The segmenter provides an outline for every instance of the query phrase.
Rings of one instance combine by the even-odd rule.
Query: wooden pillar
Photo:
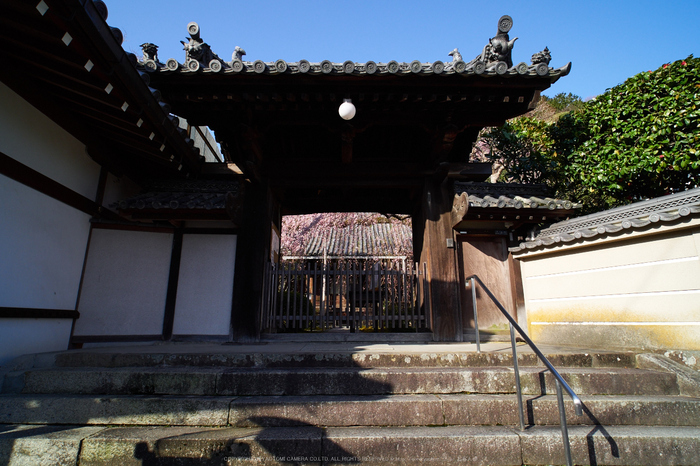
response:
[[[453,196],[448,188],[449,181],[432,178],[425,181],[420,217],[421,224],[414,223],[414,229],[422,227],[419,238],[420,243],[414,246],[420,254],[419,266],[427,262],[427,276],[430,300],[429,304],[433,318],[433,333],[435,341],[463,341],[458,275],[452,227],[452,216]]]
[[[231,324],[233,332],[233,340],[241,342],[254,341],[260,338],[261,328],[260,310],[264,279],[264,269],[265,263],[270,261],[271,234],[273,221],[279,229],[279,221],[278,216],[279,208],[265,181],[255,181],[246,187],[241,226],[237,241]]]

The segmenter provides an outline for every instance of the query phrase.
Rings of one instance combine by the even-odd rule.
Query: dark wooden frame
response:
[[[53,319],[57,318],[64,319],[77,319],[81,316],[77,310],[61,309],[22,308],[16,307],[0,307],[0,318],[42,319]]]

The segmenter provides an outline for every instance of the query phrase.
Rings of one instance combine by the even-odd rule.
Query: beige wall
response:
[[[696,350],[700,349],[700,224],[696,221],[669,227],[659,226],[648,231],[614,238],[594,240],[575,245],[563,245],[542,252],[515,254],[521,261],[529,334],[537,343],[578,345],[601,348],[666,348]]]

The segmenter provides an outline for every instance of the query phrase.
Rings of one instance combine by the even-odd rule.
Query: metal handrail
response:
[[[557,393],[557,398],[565,453],[568,466],[572,465],[570,445],[562,391],[562,385],[573,401],[576,415],[580,417],[583,413],[583,403],[536,345],[525,333],[494,295],[476,274],[466,278],[465,287],[471,283],[472,301],[473,305],[476,335],[477,352],[481,353],[477,311],[475,282],[478,282],[489,297],[510,323],[511,342],[515,376],[516,390],[518,398],[520,425],[521,430],[525,430],[524,414],[516,347],[515,330],[517,330],[521,337],[555,377]]]

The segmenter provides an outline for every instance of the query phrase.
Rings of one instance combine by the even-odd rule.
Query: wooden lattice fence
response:
[[[263,304],[263,329],[268,332],[288,332],[321,331],[346,327],[352,331],[375,331],[396,332],[429,330],[431,326],[429,311],[424,306],[425,274],[413,265],[400,261],[331,261],[308,260],[304,261],[286,261],[276,264],[267,264]]]

